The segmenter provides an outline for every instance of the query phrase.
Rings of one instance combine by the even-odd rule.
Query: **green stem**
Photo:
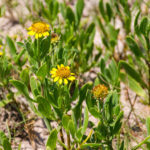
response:
[[[72,149],[71,148],[70,143],[71,143],[70,139],[70,135],[71,134],[67,133],[67,140],[68,150]]]
[[[40,67],[40,63],[39,65],[40,61],[39,59],[40,47],[40,41],[38,37],[37,42],[37,48],[36,55],[38,64]]]
[[[52,128],[47,118],[44,118],[44,121],[48,130],[50,131],[48,132],[51,132]]]
[[[57,140],[60,145],[67,150],[67,146],[62,142],[63,141]]]
[[[120,146],[120,130],[117,136],[117,149],[119,150]]]
[[[147,142],[148,139],[150,139],[150,135],[147,137],[141,142],[136,146],[133,148],[132,149],[132,150],[136,150],[137,149]]]
[[[64,142],[64,138],[62,128],[60,128],[60,137],[63,144]],[[64,150],[65,150],[64,146],[63,149]]]
[[[113,150],[112,145],[112,141],[108,141],[107,144],[107,149],[109,150]]]

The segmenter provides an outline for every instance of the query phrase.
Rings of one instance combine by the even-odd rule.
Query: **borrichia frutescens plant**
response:
[[[50,132],[50,136],[47,142],[47,148],[49,147],[53,150],[56,146],[56,141],[63,147],[68,149],[80,147],[80,143],[82,143],[82,137],[83,139],[88,124],[88,120],[87,116],[89,111],[85,108],[85,116],[83,125],[82,123],[82,103],[86,96],[87,89],[91,89],[92,85],[89,83],[85,84],[79,91],[79,87],[77,79],[77,75],[71,71],[71,64],[69,64],[67,59],[62,56],[61,60],[59,57],[61,49],[57,48],[58,41],[61,37],[55,33],[50,30],[49,25],[43,22],[35,22],[32,26],[28,28],[28,34],[32,36],[32,38],[30,37],[23,43],[24,47],[28,54],[28,59],[29,63],[28,65],[29,73],[28,71],[29,79],[29,84],[24,81],[26,80],[12,80],[10,81],[26,98],[33,112],[44,119],[46,125]],[[67,136],[67,147],[65,144],[63,135],[59,141],[57,134],[60,132],[61,136],[63,133],[62,128],[64,128],[66,132]],[[54,128],[51,127],[51,121],[55,121],[59,124]],[[78,98],[78,102],[73,108],[73,101],[77,100]],[[52,138],[54,138],[53,144],[51,142]],[[71,114],[67,113],[71,110]],[[32,93],[32,96],[29,94]]]
[[[65,149],[83,149],[89,147],[101,147],[112,148],[112,140],[118,132],[120,130],[122,114],[117,114],[120,109],[118,105],[119,100],[115,97],[116,93],[114,91],[108,95],[108,88],[103,85],[99,85],[95,86],[92,91],[92,83],[87,83],[80,88],[79,87],[78,78],[76,72],[72,73],[72,65],[73,61],[69,61],[70,59],[64,57],[61,53],[62,48],[58,48],[58,44],[61,42],[61,38],[58,34],[51,31],[49,25],[43,22],[37,22],[28,27],[28,34],[30,35],[27,40],[24,41],[24,43],[20,43],[27,53],[29,63],[27,67],[28,71],[23,70],[21,73],[25,75],[19,80],[11,80],[10,82],[24,95],[28,102],[30,107],[35,114],[43,118],[48,129],[50,133],[46,146],[51,149],[55,149],[57,143]],[[99,120],[97,127],[96,125],[91,127],[90,132],[87,132],[89,121],[89,115],[89,111],[93,116]],[[105,128],[106,132],[102,135],[102,139],[100,139],[101,133],[101,128]],[[57,126],[53,127],[50,125],[53,121],[57,122]],[[83,108],[83,101],[86,99],[87,106]],[[67,135],[67,143],[64,139],[65,135]],[[29,75],[28,81],[24,79]],[[61,137],[59,140],[58,133],[60,133]],[[81,117],[84,110],[84,118]],[[76,104],[73,102],[76,101]]]

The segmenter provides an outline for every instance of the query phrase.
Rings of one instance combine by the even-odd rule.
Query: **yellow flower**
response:
[[[54,78],[54,82],[57,82],[57,80],[59,84],[62,84],[64,81],[64,84],[68,84],[68,80],[72,81],[75,80],[74,74],[75,76],[75,74],[70,72],[70,67],[68,66],[64,66],[62,63],[61,65],[57,65],[57,68],[53,68],[50,72],[52,76],[50,77]]]
[[[0,56],[4,55],[3,54],[3,52],[0,52]]]
[[[39,22],[32,24],[31,27],[28,28],[29,32],[27,33],[32,36],[34,35],[36,39],[41,37],[44,36],[48,36],[49,34],[49,29],[50,31],[49,26],[49,25],[43,22]]]
[[[108,88],[104,85],[100,84],[96,86],[95,86],[92,91],[95,98],[99,99],[103,99],[107,96],[108,92]]]
[[[2,46],[3,45],[0,45],[0,49]]]
[[[51,43],[55,43],[59,41],[60,37],[57,35],[59,34],[53,33],[51,35]]]

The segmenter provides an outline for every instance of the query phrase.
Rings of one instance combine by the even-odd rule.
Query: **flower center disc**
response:
[[[62,78],[66,78],[70,76],[70,70],[69,69],[65,67],[62,67],[58,69],[56,73],[58,74],[56,75]]]
[[[37,33],[41,33],[45,32],[49,30],[49,28],[45,23],[39,22],[32,25],[32,30]]]

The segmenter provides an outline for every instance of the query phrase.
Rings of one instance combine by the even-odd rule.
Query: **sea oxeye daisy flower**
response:
[[[107,96],[108,92],[108,88],[104,85],[102,84],[98,84],[100,85],[95,86],[92,91],[93,94],[96,99],[103,99]]]
[[[44,36],[48,36],[49,34],[49,29],[50,31],[49,26],[49,25],[43,22],[38,22],[33,24],[27,29],[29,30],[28,34],[32,36],[34,35],[36,39],[41,37]]]
[[[51,35],[51,43],[57,43],[59,40],[61,38],[57,35],[59,34],[53,33]]]
[[[57,68],[53,68],[50,72],[52,76],[50,77],[54,78],[54,82],[57,82],[57,80],[59,84],[62,84],[64,81],[64,84],[68,84],[68,80],[72,81],[75,80],[74,74],[75,75],[74,73],[71,73],[70,68],[69,66],[64,66],[62,63],[61,65],[57,65]]]

